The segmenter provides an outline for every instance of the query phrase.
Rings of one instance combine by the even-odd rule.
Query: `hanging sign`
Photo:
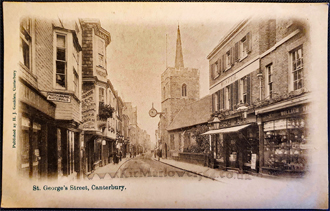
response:
[[[71,102],[71,98],[70,95],[63,94],[53,93],[48,93],[47,98],[47,100],[54,101],[62,102],[66,103],[70,103]]]

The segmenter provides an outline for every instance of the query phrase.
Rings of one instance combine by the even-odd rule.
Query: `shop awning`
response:
[[[251,125],[249,124],[245,125],[237,126],[234,127],[226,128],[215,130],[211,130],[200,135],[218,134],[223,133],[228,133],[237,132]]]

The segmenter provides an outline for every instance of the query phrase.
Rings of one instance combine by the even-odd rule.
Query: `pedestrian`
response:
[[[119,151],[119,161],[123,160],[122,159],[122,151]]]
[[[118,163],[117,152],[115,151],[114,150],[113,157],[114,164],[117,164]]]
[[[160,161],[161,151],[159,148],[157,151],[158,161]]]

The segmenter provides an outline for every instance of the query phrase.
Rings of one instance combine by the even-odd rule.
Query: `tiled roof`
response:
[[[182,108],[179,112],[174,118],[172,122],[167,128],[168,131],[196,125],[204,123],[207,123],[212,113],[212,100],[211,95],[208,95],[193,103],[189,104]]]

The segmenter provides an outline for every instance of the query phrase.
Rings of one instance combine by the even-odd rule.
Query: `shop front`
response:
[[[276,174],[281,174],[290,173],[302,175],[307,169],[308,154],[307,150],[309,134],[307,120],[308,104],[303,104],[271,112],[260,114],[260,118],[262,119],[262,132],[264,137],[261,144],[263,144],[263,157],[261,169],[263,173]]]
[[[209,135],[211,157],[209,162],[209,166],[213,168],[218,168],[224,170],[232,170],[237,171],[241,173],[246,172],[257,172],[259,163],[258,164],[257,159],[259,152],[258,129],[257,123],[253,122],[242,122],[242,124],[237,124],[237,121],[233,119],[234,120],[226,120],[225,124],[227,127],[216,129],[210,130],[202,135]],[[222,121],[222,125],[224,125],[224,121]],[[234,124],[230,124],[231,121]]]
[[[19,84],[20,88],[19,90],[18,113],[17,121],[18,125],[18,141],[16,145],[18,149],[17,158],[18,159],[17,166],[19,174],[26,178],[37,179],[41,179],[57,176],[57,162],[56,137],[55,114],[56,105],[52,102],[47,100],[39,91],[32,87],[21,79]]]

